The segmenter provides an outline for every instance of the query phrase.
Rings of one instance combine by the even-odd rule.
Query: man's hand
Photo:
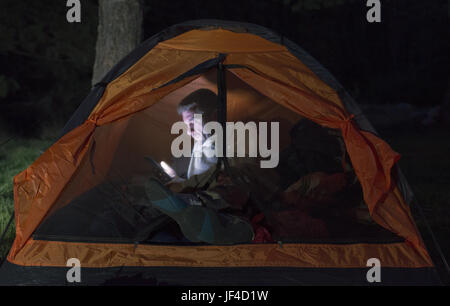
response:
[[[175,176],[172,180],[167,183],[166,186],[172,191],[177,193],[182,191],[183,189],[183,183],[185,180],[177,176]]]
[[[166,173],[168,175],[172,178],[166,185],[171,191],[176,192],[180,192],[183,188],[183,184],[181,183],[185,180],[177,176],[177,175],[173,168],[171,168],[168,164],[161,160],[160,164],[162,168]]]

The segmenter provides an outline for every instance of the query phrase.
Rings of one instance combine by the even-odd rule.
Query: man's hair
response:
[[[216,94],[212,91],[208,89],[200,89],[193,92],[184,98],[179,104],[177,108],[177,112],[181,115],[185,111],[191,111],[197,114],[201,114],[207,117],[209,117],[217,111],[218,107],[218,98]]]

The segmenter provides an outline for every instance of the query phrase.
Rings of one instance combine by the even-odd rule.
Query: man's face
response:
[[[202,122],[200,118],[195,119],[193,111],[187,110],[188,111],[183,111],[182,114],[183,121],[188,127],[188,135],[189,135],[197,141],[201,141],[203,138],[203,127]]]

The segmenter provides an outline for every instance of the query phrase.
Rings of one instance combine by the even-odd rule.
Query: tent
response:
[[[91,91],[64,128],[61,138],[46,151],[28,168],[14,178],[16,238],[0,274],[2,283],[31,284],[66,284],[67,262],[71,257],[79,259],[82,270],[82,284],[104,284],[113,279],[137,275],[150,284],[186,284],[193,285],[230,284],[234,285],[367,284],[368,260],[375,257],[381,264],[381,284],[434,284],[439,282],[435,267],[412,217],[409,205],[412,200],[412,193],[396,164],[400,155],[378,136],[357,105],[333,76],[305,51],[289,40],[264,27],[246,23],[212,20],[198,20],[175,25],[148,39],[116,65]],[[334,238],[281,240],[273,242],[224,245],[147,241],[147,226],[161,221],[149,220],[130,196],[121,199],[122,182],[131,182],[136,175],[148,175],[150,170],[143,157],[150,155],[156,160],[171,160],[170,147],[175,135],[170,133],[170,126],[179,119],[175,107],[182,98],[199,88],[207,88],[217,93],[225,109],[226,121],[280,121],[280,145],[282,149],[290,144],[289,133],[299,120],[307,120],[322,128],[337,132],[345,149],[346,160],[351,165],[360,188],[362,200],[373,224],[373,231],[351,232]]]

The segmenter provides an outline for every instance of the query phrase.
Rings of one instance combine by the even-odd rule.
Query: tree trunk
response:
[[[96,46],[96,56],[93,71],[92,85],[98,83],[110,69],[137,46],[142,41],[142,35],[143,9],[141,0],[99,0],[99,19],[98,34]]]

